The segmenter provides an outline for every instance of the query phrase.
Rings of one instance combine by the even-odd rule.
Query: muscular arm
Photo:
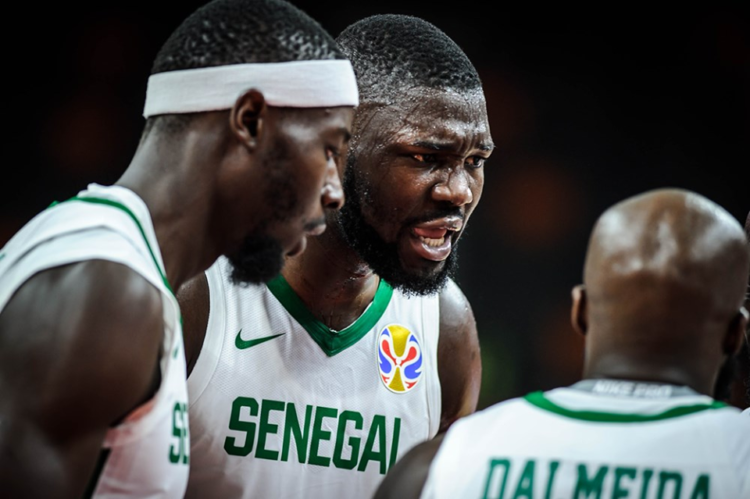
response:
[[[188,378],[191,373],[201,352],[205,337],[210,306],[208,285],[205,273],[201,273],[178,289],[177,297],[183,319],[183,332]]]
[[[454,421],[475,411],[477,406],[481,381],[481,366],[480,349],[475,319],[470,305],[461,289],[451,279],[440,295],[440,332],[438,348],[438,370],[441,383],[442,409],[439,433],[445,432]]]
[[[112,262],[90,261],[44,271],[29,279],[15,294],[0,314],[0,473],[3,497],[80,497],[92,476],[106,431],[153,394],[158,378],[158,362],[163,336],[162,302],[158,290],[129,268]]]

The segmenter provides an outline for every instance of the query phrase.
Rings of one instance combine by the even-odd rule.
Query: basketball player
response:
[[[420,497],[567,498],[587,497],[689,498],[734,499],[750,497],[750,438],[750,419],[741,416],[739,410],[710,398],[720,365],[738,350],[749,315],[742,306],[748,269],[748,251],[741,225],[725,210],[697,193],[665,188],[634,196],[606,210],[593,229],[585,262],[584,284],[573,289],[572,323],[575,329],[586,336],[584,380],[569,387],[505,401],[455,423],[442,439],[416,447],[385,477],[376,498],[407,497]]]
[[[75,197],[51,207],[33,219],[0,251],[0,492],[3,497],[96,497],[183,498],[189,467],[186,373],[179,307],[172,292],[226,253],[236,282],[259,282],[277,274],[285,255],[301,252],[305,245],[305,231],[317,235],[324,227],[323,208],[337,209],[343,201],[335,158],[344,150],[358,98],[353,68],[320,25],[284,0],[216,0],[197,10],[180,25],[158,52],[149,81],[144,114],[147,119],[142,139],[128,168],[114,186],[90,185]]]
[[[457,45],[434,25],[415,17],[378,14],[348,27],[336,40],[353,64],[361,92],[344,177],[346,202],[339,217],[329,212],[329,230],[311,241],[306,253],[287,260],[281,277],[261,285],[239,287],[228,281],[228,260],[221,259],[179,295],[186,317],[186,347],[192,370],[189,379],[192,457],[187,497],[369,498],[389,467],[412,445],[430,438],[476,408],[481,372],[477,331],[470,305],[459,288],[449,277],[455,263],[455,246],[482,194],[484,164],[493,149],[481,83],[473,65]]]

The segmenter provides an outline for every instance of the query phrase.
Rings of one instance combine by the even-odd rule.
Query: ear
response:
[[[256,149],[258,142],[258,138],[263,131],[264,123],[267,113],[268,106],[267,106],[264,95],[257,89],[251,89],[241,94],[230,111],[230,128],[232,132],[239,141],[250,149]]]
[[[732,321],[724,339],[723,348],[724,353],[730,356],[737,354],[741,347],[743,338],[748,333],[746,329],[748,325],[748,311],[742,306],[739,311]]]
[[[584,284],[575,286],[572,290],[572,299],[573,301],[571,311],[571,322],[574,330],[580,334],[585,336],[588,328],[587,305],[587,298]]]

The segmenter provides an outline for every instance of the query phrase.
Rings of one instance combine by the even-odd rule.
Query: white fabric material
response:
[[[163,354],[160,360],[161,384],[153,398],[131,412],[122,423],[107,432],[103,446],[111,449],[94,494],[96,499],[153,498],[183,498],[189,469],[187,458],[180,458],[177,463],[170,462],[170,453],[177,455],[180,445],[189,446],[189,439],[175,437],[175,431],[187,424],[187,413],[176,422],[174,411],[177,403],[186,408],[187,402],[186,371],[179,308],[176,300],[165,285],[148,249],[149,244],[161,270],[164,266],[147,206],[134,192],[118,186],[107,187],[91,184],[87,190],[79,192],[78,196],[105,199],[124,205],[133,212],[145,232],[148,244],[132,218],[120,209],[110,206],[78,201],[66,202],[40,213],[18,232],[2,250],[3,257],[0,261],[0,310],[5,306],[15,291],[36,273],[62,265],[96,259],[115,262],[131,268],[161,292],[164,318]],[[184,448],[186,457],[190,450]]]
[[[202,112],[230,109],[242,93],[253,88],[262,92],[268,105],[279,107],[310,108],[346,106],[357,106],[359,102],[356,80],[351,63],[347,60],[310,60],[286,62],[241,64],[173,71],[155,74],[149,77],[143,115],[147,118],[154,115]]]
[[[750,419],[742,416],[737,408],[727,407],[650,421],[630,422],[593,421],[573,418],[538,407],[521,398],[515,398],[458,420],[448,431],[432,464],[421,497],[425,499],[472,497],[513,498],[623,497],[686,499],[701,497],[716,499],[750,498]],[[710,404],[713,400],[704,396],[680,396],[658,400],[604,395],[566,388],[545,392],[546,399],[567,410],[614,414],[655,415],[680,407]],[[596,484],[596,476],[603,478]]]
[[[377,461],[362,459],[369,437],[375,434],[374,450],[384,452],[386,464],[437,433],[441,414],[440,385],[437,369],[437,350],[439,335],[439,297],[408,297],[395,290],[384,313],[360,340],[334,356],[328,356],[269,290],[266,285],[236,286],[228,282],[229,264],[221,257],[207,272],[210,296],[210,309],[205,343],[188,381],[191,429],[191,471],[186,497],[202,499],[212,497],[294,499],[305,497],[335,499],[370,498],[384,476]],[[401,323],[418,337],[424,358],[422,379],[407,393],[392,393],[381,380],[378,365],[378,334],[386,325]],[[302,433],[307,436],[306,445],[297,446],[300,438],[290,438],[291,414],[295,415]],[[238,349],[237,342],[273,336],[280,336],[246,349]],[[248,404],[239,406],[232,424],[233,407],[239,400],[257,402],[255,413]],[[383,421],[383,432],[373,432],[377,420]],[[229,452],[228,448],[245,448],[245,452]]]

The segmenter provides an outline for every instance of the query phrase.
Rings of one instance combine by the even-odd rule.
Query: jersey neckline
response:
[[[340,331],[335,331],[315,318],[283,276],[280,275],[267,283],[267,287],[292,317],[309,333],[312,338],[329,357],[337,354],[358,342],[380,320],[389,304],[394,290],[385,280],[381,278],[372,303],[354,323]]]
[[[539,408],[568,418],[592,422],[613,423],[638,423],[658,421],[692,414],[713,409],[721,409],[727,407],[725,403],[718,401],[673,407],[663,412],[651,414],[618,413],[582,410],[574,410],[563,407],[549,400],[541,390],[527,394],[524,399],[529,403]]]

